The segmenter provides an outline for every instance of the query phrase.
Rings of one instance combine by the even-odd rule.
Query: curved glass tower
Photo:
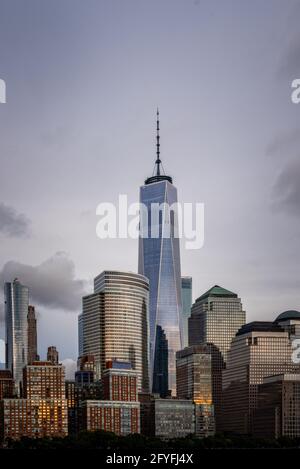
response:
[[[83,311],[81,320],[82,334],[82,351],[84,355],[93,355],[95,360],[96,379],[100,379],[106,367],[106,362],[110,360],[118,360],[132,363],[132,367],[138,374],[138,391],[149,392],[149,348],[148,307],[149,289],[148,280],[143,276],[130,272],[108,271],[103,272],[94,279],[94,293],[83,298]]]
[[[170,176],[162,175],[160,169],[161,163],[160,156],[159,127],[158,112],[157,115],[157,158],[155,164],[155,174],[147,179],[140,189],[140,202],[146,208],[140,220],[139,255],[139,273],[149,278],[149,312],[150,334],[150,364],[152,388],[152,392],[157,393],[164,397],[171,393],[176,395],[176,352],[182,348],[182,316],[180,255],[179,238],[174,235],[178,232],[177,220],[172,214],[171,205],[177,203],[177,190],[173,184]],[[159,206],[158,217],[153,215],[153,206]]]

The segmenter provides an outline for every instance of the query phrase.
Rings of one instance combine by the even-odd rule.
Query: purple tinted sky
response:
[[[300,189],[300,107],[291,103],[291,81],[300,76],[300,2],[292,0],[110,0],[0,0],[0,75],[7,83],[7,104],[0,106],[0,276],[2,282],[17,276],[32,289],[32,300],[39,312],[39,343],[42,356],[47,345],[54,342],[60,350],[62,358],[75,358],[77,353],[77,316],[83,291],[89,291],[91,279],[105,268],[137,270],[137,242],[132,240],[99,241],[95,234],[96,219],[95,210],[100,201],[117,202],[119,192],[128,195],[130,201],[137,201],[139,184],[152,173],[155,148],[154,131],[156,105],[161,109],[161,149],[165,170],[173,176],[181,202],[205,202],[205,247],[198,251],[182,251],[182,273],[194,277],[194,298],[216,283],[239,293],[248,314],[248,319],[273,319],[276,313],[291,308],[300,309],[299,279]]]

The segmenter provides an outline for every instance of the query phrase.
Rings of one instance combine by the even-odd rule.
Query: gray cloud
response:
[[[267,145],[266,151],[266,155],[272,157],[279,157],[284,159],[291,156],[298,156],[298,151],[300,144],[300,128],[294,128],[294,129],[280,133]]]
[[[300,214],[300,160],[298,159],[289,162],[281,172],[278,177],[276,181],[273,189],[274,205],[280,209],[285,210],[291,214],[299,216]]]
[[[5,203],[0,203],[0,233],[12,237],[28,237],[30,234],[30,220],[23,214],[19,214],[13,207],[3,204]]]
[[[81,305],[81,298],[85,293],[85,281],[80,279],[75,279],[75,267],[73,261],[63,252],[59,252],[36,267],[13,261],[7,262],[0,273],[0,282],[11,281],[17,276],[21,282],[29,287],[30,295],[30,301],[34,304],[52,308],[75,312],[79,312]]]
[[[281,78],[286,79],[286,78],[291,79],[298,78],[300,75],[300,37],[299,32],[300,10],[300,3],[298,2],[291,6],[287,19],[285,35],[286,39],[286,43],[281,57],[278,71]]]
[[[281,63],[279,67],[279,73],[280,77],[285,78],[290,78],[292,79],[300,77],[300,36],[298,35],[292,38],[283,55]]]

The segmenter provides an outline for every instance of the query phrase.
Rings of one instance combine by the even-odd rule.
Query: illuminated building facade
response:
[[[126,402],[98,400],[97,401],[87,400],[81,403],[81,430],[93,431],[98,430],[110,431],[118,435],[125,436],[131,433],[140,433],[140,406],[139,402]]]
[[[24,399],[5,399],[1,401],[0,416],[0,426],[2,429],[2,439],[18,439],[24,435],[31,438],[52,437],[65,437],[68,433],[68,422],[67,401],[65,397],[65,387],[64,380],[65,376],[64,369],[61,365],[55,366],[48,362],[34,362],[24,368],[23,385]]]
[[[137,373],[132,368],[131,363],[116,361],[112,360],[107,362],[106,369],[103,373],[101,381],[103,388],[103,399],[107,400],[118,401],[137,401]]]
[[[212,394],[215,413],[217,431],[219,431],[221,422],[222,398],[222,373],[226,366],[227,355],[230,348],[231,342],[240,328],[245,324],[246,314],[244,310],[240,299],[237,294],[223,288],[216,285],[199,297],[192,306],[191,315],[189,319],[189,346],[203,344],[208,346],[211,354],[212,374]]]
[[[80,411],[81,429],[90,431],[97,430],[102,430],[114,432],[118,435],[126,435],[132,433],[140,433],[140,404],[137,399],[137,372],[132,369],[131,363],[114,360],[107,361],[107,367],[103,372],[101,381],[103,392],[103,400],[89,400],[81,401],[80,406]]]
[[[183,399],[191,399],[195,404],[195,411],[196,435],[200,437],[211,436],[215,433],[214,408],[212,402],[212,378],[211,357],[209,348],[204,345],[199,345],[186,348],[176,353],[177,363],[176,377],[177,381],[177,397]]]

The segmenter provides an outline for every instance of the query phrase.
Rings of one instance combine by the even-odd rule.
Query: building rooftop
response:
[[[237,333],[236,336],[238,336],[252,332],[284,332],[284,331],[281,326],[273,322],[261,321],[255,321],[246,324],[241,327]]]
[[[217,285],[215,285],[210,289],[198,298],[197,298],[196,302],[199,301],[203,300],[209,297],[222,297],[233,298],[237,298],[238,296],[237,294],[230,291],[224,288]]]
[[[300,320],[300,312],[295,310],[289,310],[282,313],[276,318],[275,322],[280,322],[280,321],[297,319]]]
[[[300,381],[300,374],[279,374],[281,375],[276,375],[265,377],[263,380],[264,383],[278,382],[283,381]]]

